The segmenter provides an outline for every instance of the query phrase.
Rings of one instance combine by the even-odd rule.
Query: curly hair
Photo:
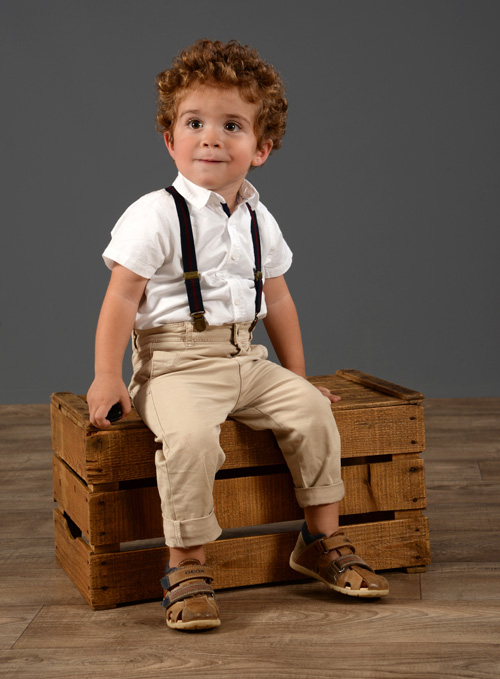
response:
[[[162,134],[166,133],[171,137],[175,123],[179,98],[190,86],[201,84],[224,88],[237,87],[243,99],[249,102],[258,104],[259,108],[255,123],[255,131],[259,148],[264,141],[269,140],[273,141],[273,150],[279,149],[285,131],[288,104],[282,79],[273,66],[263,61],[255,49],[242,45],[236,40],[232,40],[225,44],[220,41],[200,39],[191,46],[180,52],[173,62],[172,67],[158,74],[156,78],[157,105],[156,128]]]

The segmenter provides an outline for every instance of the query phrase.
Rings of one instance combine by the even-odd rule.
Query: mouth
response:
[[[225,162],[220,160],[207,158],[200,158],[202,159],[198,159],[197,158],[198,162],[210,164],[219,164]]]

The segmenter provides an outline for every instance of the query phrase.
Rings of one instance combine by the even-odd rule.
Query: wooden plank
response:
[[[408,453],[424,451],[425,447],[424,409],[420,405],[401,405],[381,408],[354,410],[350,412],[342,411],[334,412],[342,442],[342,458],[377,455]]]
[[[66,394],[54,394],[51,409],[52,448],[80,477],[87,479],[86,433],[85,429],[82,425],[83,421],[78,422],[75,415],[72,411],[58,405],[56,399],[62,400],[66,398]]]
[[[415,404],[391,406],[376,408],[336,409],[334,403],[333,410],[342,442],[342,458],[419,452],[425,450],[425,428],[423,407]],[[273,465],[284,461],[272,431],[256,432],[239,423],[229,420],[221,426],[221,445],[226,455],[226,460],[222,468],[226,469],[243,467]]]
[[[411,390],[401,386],[359,371],[350,369],[338,370],[336,374],[346,379],[371,388],[375,390],[398,398],[407,401],[421,401],[425,398],[422,393]]]
[[[320,375],[307,378],[314,386],[325,386],[333,393],[341,397],[341,400],[333,405],[334,413],[338,410],[347,410],[360,408],[371,408],[384,407],[402,404],[402,400],[396,396],[384,393],[369,386],[364,385],[345,378],[338,373],[333,375]]]
[[[168,558],[168,549],[164,547],[106,554],[93,554],[83,540],[72,536],[60,511],[55,509],[54,516],[57,552],[59,561],[89,603],[94,607],[108,607],[116,604],[161,597],[161,588],[159,582]],[[207,561],[214,566],[216,575],[215,588],[220,589],[230,587],[299,579],[300,575],[291,570],[288,565],[289,555],[295,543],[297,532],[218,540],[207,545]],[[408,567],[430,563],[428,543],[428,526],[425,517],[414,519],[381,522],[349,526],[348,534],[358,547],[358,553],[377,569]]]
[[[22,635],[32,622],[40,611],[41,606],[36,604],[26,605],[6,605],[3,601],[0,607],[0,650],[5,650],[11,648]]]
[[[235,469],[243,467],[260,466],[282,464],[284,460],[273,433],[269,430],[261,431],[253,431],[247,426],[230,419],[221,425],[220,442],[226,456],[222,469]]]
[[[500,459],[493,461],[485,461],[479,463],[479,468],[482,480],[489,482],[500,482]]]
[[[215,512],[221,528],[230,528],[275,523],[303,518],[303,511],[296,502],[291,475],[286,471],[285,473],[240,477],[229,479],[217,479],[214,484],[214,502]]]
[[[54,454],[53,464],[54,476],[54,496],[59,505],[75,522],[93,546],[162,537],[163,531],[160,502],[156,486],[115,491],[91,492],[77,475]],[[346,466],[341,469],[347,493],[340,506],[340,515],[347,515],[399,510],[413,510],[425,507],[424,460],[402,457],[395,460]],[[303,512],[297,504],[290,474],[284,473],[216,479],[214,486],[214,503],[217,517],[222,529],[283,522],[302,518]]]
[[[484,411],[483,399],[455,400],[449,405],[450,417],[433,437],[431,416],[427,416],[428,451],[425,457],[426,476],[438,485],[455,486],[452,503],[429,504],[434,565],[422,576],[392,571],[387,575],[391,590],[389,598],[368,603],[329,593],[316,581],[296,581],[286,585],[228,589],[218,593],[222,622],[220,631],[195,636],[167,632],[159,602],[94,613],[47,550],[53,549],[53,523],[46,521],[47,512],[21,510],[22,501],[3,514],[3,524],[12,537],[2,541],[2,589],[7,627],[10,616],[22,619],[18,606],[39,606],[40,612],[13,647],[0,653],[4,678],[31,679],[42,671],[51,679],[66,679],[71,675],[91,676],[92,668],[104,668],[105,679],[120,679],[173,674],[191,678],[195,672],[206,678],[232,679],[236,677],[271,676],[302,679],[312,673],[326,677],[334,671],[352,679],[363,677],[425,679],[432,677],[488,679],[499,676],[499,611],[497,570],[500,559],[499,505],[490,486],[482,487],[476,466],[483,461],[500,459],[499,436],[493,441],[492,414]],[[21,458],[11,450],[45,450],[34,458],[38,469],[47,468],[47,509],[51,515],[50,474],[46,464],[50,441],[43,427],[39,443],[31,433],[23,440],[24,406],[7,407],[20,411],[17,446],[9,430],[1,430],[10,447],[2,450],[2,469],[15,467]],[[460,488],[471,480],[477,500],[464,506],[459,500]],[[464,463],[457,476],[445,474],[444,460],[451,465],[459,454]],[[39,572],[35,587],[27,587],[27,572]],[[466,572],[477,574],[475,585],[467,586]],[[486,420],[486,444],[481,441],[482,417]],[[360,643],[359,629],[369,629],[368,639]],[[40,530],[40,522],[44,525],[42,537],[31,540]],[[430,402],[440,411],[441,400]],[[33,467],[26,456],[26,473]],[[437,460],[439,474],[431,473]]]
[[[406,459],[402,458],[382,463],[373,463],[343,467],[342,472],[346,493],[345,497],[342,501],[339,508],[341,516],[374,512],[423,509],[426,505],[426,497],[424,471],[424,461],[420,459]]]
[[[78,475],[54,453],[52,460],[53,476],[53,492],[54,500],[58,503],[60,510],[65,512],[74,521],[85,536],[90,540],[89,492],[87,487]]]
[[[88,406],[84,398],[69,392],[59,392],[51,394],[51,404],[53,409],[62,411],[74,424],[81,428],[86,430],[89,423],[89,413]]]
[[[423,460],[402,456],[394,460],[379,463],[373,462],[364,464],[344,466],[342,472],[346,493],[339,507],[340,516],[399,510],[413,510],[426,508],[426,496]],[[241,477],[233,479],[216,480],[214,488],[215,511],[222,529],[229,528],[281,522],[302,518],[303,512],[296,503],[292,480],[289,473],[259,476]]]
[[[90,568],[90,548],[81,537],[73,537],[70,531],[66,520],[63,514],[58,508],[53,511],[54,525],[56,558],[64,570],[71,579],[87,602],[92,605],[93,599],[91,595]]]
[[[45,607],[14,648],[0,653],[0,662],[4,663],[4,679],[35,679],[43,666],[43,676],[49,679],[88,678],[100,676],[106,679],[195,679],[253,679],[265,677],[276,679],[333,678],[358,679],[496,679],[499,675],[498,644],[498,607],[484,602],[473,606],[465,602],[426,602],[390,600],[391,616],[384,604],[345,602],[318,591],[319,584],[305,597],[301,588],[291,592],[278,590],[280,596],[271,598],[272,590],[266,588],[264,602],[247,595],[239,601],[222,599],[222,630],[217,633],[168,635],[158,603],[97,615],[81,606]],[[351,641],[356,631],[368,625],[370,632],[361,644]],[[332,642],[332,627],[338,629]]]
[[[278,534],[216,541],[207,545],[207,559],[216,569],[216,589],[298,579],[298,575],[288,567],[288,559],[296,540],[296,533]],[[427,538],[428,530],[425,517],[416,520],[380,522],[349,527],[348,532],[358,549],[358,553],[377,569],[397,568],[402,566],[421,565],[430,561]],[[144,559],[149,556],[136,551],[111,556],[106,564],[106,574],[100,573],[107,583],[109,571],[116,573],[116,563],[123,554],[133,555],[124,570],[124,574],[134,570],[132,562],[138,560],[138,572],[142,574]],[[145,550],[160,552],[154,558],[165,558],[166,548],[157,550]],[[149,589],[147,599],[157,596]]]
[[[73,406],[75,397],[71,396],[66,409],[53,404],[53,446],[56,453],[88,483],[102,483],[155,477],[154,455],[157,445],[151,432],[136,421],[133,427],[121,422],[105,431],[96,430],[86,421],[74,422],[84,411],[83,406],[73,411],[71,417],[66,416]],[[401,405],[381,408],[362,408],[351,410],[339,410],[335,415],[342,441],[342,458],[370,455],[404,453],[424,450],[425,446],[423,407],[415,405]],[[221,427],[221,444],[226,454],[226,459],[223,469],[280,464],[283,458],[271,431],[255,432],[240,423],[228,420]],[[54,400],[69,398],[65,395],[54,395]]]
[[[52,395],[52,416],[53,450],[88,483],[102,483],[141,478],[148,478],[155,475],[154,454],[156,447],[153,435],[135,412],[130,422],[126,420],[106,430],[101,431],[91,426],[88,417],[88,406],[82,398],[62,392]]]
[[[433,529],[432,533],[433,539],[433,563],[486,563],[494,561],[500,562],[500,530],[490,530],[486,531],[465,529],[460,532],[450,534],[435,523],[432,514],[429,518]],[[440,509],[440,514],[443,515],[443,510],[452,511],[452,506]]]
[[[141,428],[134,428],[123,430],[112,427],[104,431],[94,430],[87,438],[86,448],[87,460],[87,483],[101,483],[153,477],[156,473],[154,459],[157,444],[155,444],[152,432],[143,424]]]
[[[472,602],[487,601],[500,601],[500,563],[470,562],[462,563],[452,562],[450,563],[437,563],[432,566],[421,583],[423,600],[442,601],[468,601]],[[471,572],[475,574],[471,578]]]

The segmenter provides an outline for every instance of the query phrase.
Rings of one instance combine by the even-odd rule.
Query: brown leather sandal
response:
[[[175,568],[167,568],[161,583],[165,591],[165,597],[161,605],[166,608],[166,624],[171,628],[181,630],[201,630],[214,628],[220,625],[219,611],[211,583],[213,579],[213,569],[194,559],[186,559]]]
[[[290,564],[291,568],[303,574],[321,581],[330,588],[336,591],[350,596],[367,597],[383,597],[389,593],[389,587],[386,579],[382,576],[375,574],[374,570],[362,559],[355,554],[355,547],[341,529],[328,537],[322,537],[307,545],[300,533],[294,550],[290,558]],[[338,551],[338,556],[332,560],[328,553],[334,550]]]

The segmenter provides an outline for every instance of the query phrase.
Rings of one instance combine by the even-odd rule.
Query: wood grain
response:
[[[353,369],[337,370],[336,375],[374,389],[382,393],[391,395],[403,400],[420,402],[424,399],[424,395],[413,390],[407,388]]]
[[[31,482],[18,475],[9,476],[9,483],[1,486],[17,504],[6,502],[2,514],[2,540],[0,544],[0,639],[0,675],[6,679],[66,679],[71,676],[88,679],[100,676],[110,679],[163,679],[167,676],[224,679],[255,679],[266,676],[289,679],[346,677],[352,679],[496,679],[500,674],[500,601],[500,540],[498,506],[494,493],[497,480],[491,464],[500,460],[500,399],[443,399],[425,401],[427,451],[424,456],[429,495],[427,508],[432,534],[433,563],[426,574],[387,573],[392,592],[386,600],[370,602],[346,599],[325,591],[320,584],[312,581],[221,590],[217,594],[224,624],[217,631],[189,636],[167,630],[163,611],[157,601],[93,612],[54,558],[51,495],[43,495],[46,507],[31,511],[27,495],[32,492]],[[47,405],[35,406],[0,406],[2,445],[0,449],[0,475],[5,470],[45,470],[46,478],[36,477],[43,487],[51,487],[51,447]],[[439,493],[439,504],[431,498],[431,491]],[[29,435],[23,441],[23,432],[28,421]],[[469,495],[466,490],[469,481],[474,487]]]
[[[102,646],[102,632],[97,645],[62,647],[55,655],[53,648],[19,648],[0,654],[8,679],[33,679],[43,667],[46,679],[68,679],[69,675],[85,679],[95,679],[96,667],[105,679],[164,679],[168,677],[215,679],[259,679],[263,677],[282,679],[333,679],[332,667],[346,679],[497,679],[499,669],[498,646],[493,642],[479,644],[467,641],[467,631],[463,632],[463,641],[454,643],[440,643],[415,639],[402,643],[385,639],[372,644],[366,640],[361,644],[343,639],[336,643],[331,640],[331,628],[336,626],[327,615],[317,621],[319,629],[328,626],[330,635],[316,633],[313,645],[306,635],[283,631],[287,629],[300,629],[300,622],[285,619],[279,629],[248,639],[248,629],[267,627],[267,622],[250,617],[247,622],[231,620],[232,633],[219,629],[217,638],[211,633],[170,641],[162,619],[154,627],[151,622],[157,611],[145,606],[147,614],[123,621],[107,620],[100,623],[113,631],[113,650]],[[46,636],[66,641],[65,628],[48,626]],[[131,641],[131,629],[141,625],[150,632],[147,640],[140,636],[135,643]],[[74,619],[66,621],[70,629],[76,627],[78,623]],[[414,630],[420,630],[420,620],[416,620]],[[398,617],[405,612],[397,609],[394,616]],[[444,626],[449,621],[443,616],[440,620]]]
[[[112,492],[100,492],[98,485],[92,493],[84,482],[61,460],[54,454],[53,461],[54,495],[59,507],[71,517],[92,545],[99,545],[148,539],[163,536],[163,529],[159,497],[156,485]],[[423,509],[426,504],[423,460],[398,456],[395,460],[347,466],[343,468],[342,474],[346,488],[346,495],[340,506],[341,516],[387,511]],[[216,480],[214,486],[214,501],[216,514],[222,528],[228,528],[268,524],[302,518],[303,514],[296,502],[291,476],[286,472],[276,474],[248,476]]]
[[[93,607],[103,608],[121,603],[161,597],[159,582],[168,559],[168,551],[165,547],[95,554],[90,546],[81,538],[72,534],[66,519],[57,508],[54,512],[54,520],[57,558],[89,604]],[[290,580],[302,577],[288,567],[288,559],[297,538],[297,532],[292,532],[219,540],[206,544],[207,561],[215,568],[214,587],[218,589]],[[348,534],[357,546],[357,553],[376,569],[396,568],[402,566],[417,566],[430,562],[427,518],[417,515],[413,518],[353,525],[349,526]],[[383,548],[389,544],[391,549]]]
[[[153,477],[155,473],[154,454],[157,446],[152,433],[148,430],[134,411],[124,420],[103,431],[98,430],[90,425],[87,404],[83,398],[64,391],[52,395],[52,415],[53,449],[86,483],[101,483]],[[332,406],[342,440],[342,458],[418,452],[425,449],[424,410],[419,403],[408,404],[408,400],[383,394],[375,389],[345,379],[338,375],[311,377],[310,382],[326,383],[335,393],[343,393],[342,401]],[[227,420],[221,427],[220,441],[226,457],[223,469],[281,464],[283,458],[271,431],[255,432],[232,420]]]

